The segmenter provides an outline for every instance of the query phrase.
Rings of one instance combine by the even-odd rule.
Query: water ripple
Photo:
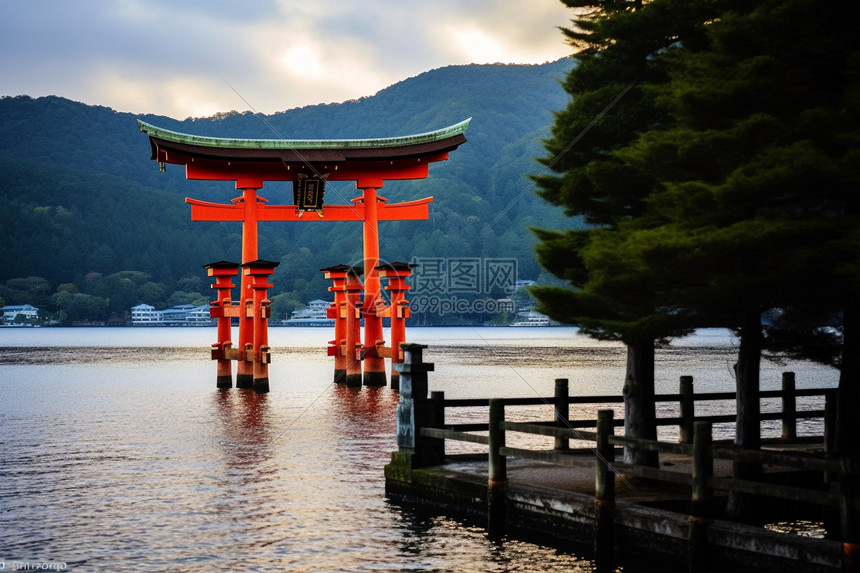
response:
[[[158,345],[165,332],[131,333],[136,341],[152,336],[147,346],[86,345],[86,333],[75,331],[59,344],[3,344],[0,354],[0,561],[65,562],[71,571],[349,571],[593,571],[593,564],[575,553],[514,540],[492,543],[482,527],[392,504],[385,499],[383,469],[395,447],[396,392],[386,388],[349,389],[332,385],[332,365],[318,348],[284,346],[270,367],[271,393],[266,396],[236,389],[217,390],[206,346],[180,342],[168,348]],[[430,388],[444,390],[449,397],[551,394],[554,376],[570,376],[574,392],[620,391],[619,371],[623,382],[623,357],[615,346],[548,344],[543,348],[519,347],[507,340],[488,355],[483,343],[429,349],[428,355],[437,365]],[[724,373],[725,350],[719,348],[707,363],[715,380]],[[670,349],[666,363],[673,363],[688,349]],[[677,370],[667,377],[677,381]]]

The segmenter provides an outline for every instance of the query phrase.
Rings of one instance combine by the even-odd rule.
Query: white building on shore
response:
[[[155,310],[153,306],[145,304],[139,304],[131,309],[132,324],[136,326],[141,325],[148,325],[161,324],[163,321],[163,312]]]
[[[334,320],[327,318],[327,310],[330,306],[330,302],[322,299],[317,299],[309,302],[305,308],[293,312],[291,318],[285,320],[281,323],[285,326],[334,326]]]
[[[160,311],[148,304],[140,304],[131,308],[132,326],[210,326],[215,324],[209,313],[210,305],[179,305]]]
[[[38,308],[28,304],[23,305],[8,305],[0,308],[0,313],[2,313],[2,317],[0,317],[0,322],[9,325],[20,322],[19,317],[23,319],[24,322],[30,322],[35,321],[38,317]]]

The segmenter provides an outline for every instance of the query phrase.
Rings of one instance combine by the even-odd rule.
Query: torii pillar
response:
[[[360,321],[357,315],[360,308],[356,308],[357,299],[363,287],[360,282],[360,277],[363,272],[363,268],[340,264],[330,267],[320,269],[326,279],[332,280],[333,284],[328,290],[334,293],[334,299],[327,311],[327,317],[334,320],[334,339],[329,342],[328,354],[334,357],[334,384],[346,384],[350,366],[354,375],[356,371],[355,365],[360,365],[356,358],[356,341],[360,340],[360,334],[359,329]],[[360,368],[358,368],[358,381],[360,386]],[[353,320],[347,320],[351,313]],[[352,331],[347,334],[348,327]]]
[[[245,347],[246,354],[245,361],[239,364],[251,363],[252,373],[252,387],[256,392],[265,393],[269,391],[268,365],[271,360],[270,349],[268,345],[268,319],[270,315],[270,302],[267,296],[267,292],[273,285],[268,283],[268,279],[274,272],[279,263],[265,260],[255,260],[243,264],[243,279],[249,276],[251,295],[250,304],[245,303],[245,311],[243,320],[250,318],[253,338]]]
[[[242,266],[258,260],[258,203],[265,200],[257,196],[257,190],[262,187],[262,182],[249,183],[245,181],[241,196],[232,200],[236,204],[243,205],[242,248]],[[250,351],[255,353],[254,342],[254,317],[257,312],[254,307],[254,291],[252,286],[254,279],[250,273],[242,272],[240,286],[240,293],[239,300],[241,307],[239,319],[239,337],[238,344],[240,351],[246,353]],[[254,362],[246,358],[238,360],[236,388],[253,388],[255,379]]]
[[[345,365],[346,369],[345,384],[349,387],[360,387],[362,383],[362,359],[363,351],[361,347],[360,328],[360,323],[362,311],[362,303],[360,299],[362,288],[358,275],[354,273],[349,273],[345,286],[346,296],[345,307],[346,311],[345,320],[345,341],[344,346],[346,358]]]
[[[362,179],[356,185],[363,189],[361,200],[364,204],[365,217],[363,223],[364,269],[366,269],[364,287],[363,315],[364,319],[364,366],[363,383],[367,386],[385,386],[387,382],[386,377],[384,356],[381,351],[384,346],[382,317],[380,312],[385,306],[381,296],[381,288],[378,268],[379,255],[378,204],[386,199],[377,196],[377,189],[382,187],[382,180]]]
[[[405,292],[411,288],[406,283],[406,279],[411,275],[411,271],[417,265],[398,262],[394,262],[376,267],[380,277],[388,280],[388,285],[384,288],[391,293],[390,305],[386,312],[390,319],[390,346],[387,351],[390,355],[392,368],[391,375],[391,388],[399,390],[400,373],[396,369],[394,365],[403,362],[404,354],[402,344],[406,342],[405,331],[405,320],[410,317],[409,303],[405,297]]]

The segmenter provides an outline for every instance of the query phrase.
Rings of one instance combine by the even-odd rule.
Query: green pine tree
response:
[[[661,314],[657,298],[642,285],[656,281],[646,269],[621,262],[629,257],[618,252],[620,230],[630,220],[640,220],[646,214],[646,200],[658,182],[648,171],[616,157],[616,152],[633,143],[641,132],[666,126],[671,117],[658,107],[652,88],[669,81],[661,54],[686,37],[692,44],[701,41],[703,23],[708,19],[700,3],[670,0],[597,2],[565,0],[578,16],[573,27],[564,31],[573,46],[580,49],[577,66],[571,71],[564,85],[572,100],[566,109],[556,114],[551,138],[544,143],[549,155],[540,161],[552,172],[536,176],[541,196],[573,216],[584,216],[592,229],[558,232],[536,229],[538,261],[547,269],[573,287],[533,287],[541,311],[557,320],[578,325],[593,337],[622,340],[629,350],[624,388],[625,406],[625,434],[630,437],[656,439],[654,372],[655,341],[685,331],[681,322]],[[624,457],[628,462],[656,465],[656,453],[627,450]]]
[[[856,452],[857,423],[860,395],[855,335],[848,330],[854,319],[858,264],[856,163],[858,134],[857,73],[860,57],[857,7],[843,1],[767,0],[755,3],[727,1],[719,18],[707,27],[707,43],[676,49],[665,55],[671,81],[654,89],[656,100],[676,123],[671,129],[647,131],[635,145],[616,154],[631,165],[650,172],[661,184],[648,200],[648,217],[653,225],[662,226],[666,240],[644,256],[651,264],[681,268],[695,280],[675,285],[668,298],[703,324],[737,327],[741,342],[736,370],[738,414],[736,444],[745,448],[759,448],[759,365],[764,344],[761,314],[776,307],[845,314],[845,329],[838,419],[841,450]],[[729,510],[736,514],[749,507],[737,495],[730,500]],[[756,468],[738,464],[735,477],[743,478],[755,473]]]

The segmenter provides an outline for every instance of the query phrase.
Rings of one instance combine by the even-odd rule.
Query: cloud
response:
[[[0,2],[0,95],[56,95],[136,113],[159,113],[179,118],[212,114],[218,111],[253,109],[268,113],[311,104],[334,102],[370,95],[398,81],[444,65],[475,63],[541,63],[570,54],[557,27],[567,25],[571,12],[556,0],[436,0],[432,2],[412,0],[259,0],[252,2],[233,0],[31,0],[27,2]]]

